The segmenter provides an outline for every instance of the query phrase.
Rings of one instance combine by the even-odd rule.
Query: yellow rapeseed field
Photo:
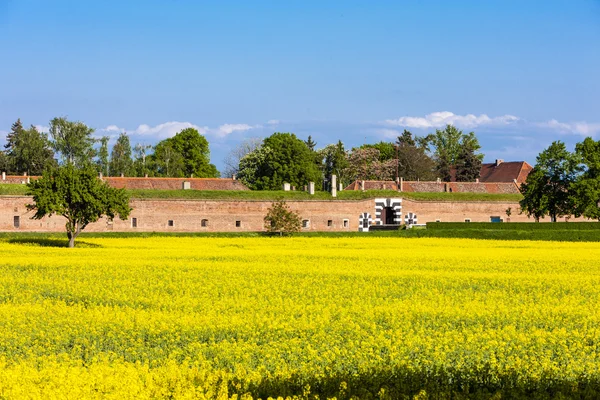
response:
[[[84,239],[81,248],[69,249],[0,240],[0,399],[106,399],[174,398],[178,399],[275,398],[445,398],[599,398],[600,390],[600,245],[593,243],[483,241],[459,239],[341,238],[155,238]]]

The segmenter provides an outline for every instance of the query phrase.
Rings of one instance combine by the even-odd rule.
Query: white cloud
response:
[[[553,129],[562,133],[572,134],[584,136],[595,136],[600,133],[600,123],[575,122],[569,123],[560,122],[555,119],[546,122],[538,123],[534,125],[544,128],[548,128]]]
[[[34,125],[36,129],[40,132],[45,133],[49,133],[49,127],[47,126],[38,125]]]
[[[267,124],[272,125],[277,125],[281,122],[280,121],[276,119],[272,119],[268,121],[267,120]]]
[[[102,129],[103,131],[110,132],[120,132],[124,131],[124,129],[117,127],[119,126],[114,125],[110,125],[103,129]]]
[[[158,138],[168,138],[173,136],[182,130],[188,128],[192,128],[197,129],[199,133],[203,134],[207,134],[208,128],[206,127],[201,127],[193,124],[189,122],[184,122],[172,121],[157,125],[152,127],[146,124],[139,125],[138,128],[128,133],[146,136],[152,136]]]
[[[219,137],[224,137],[234,132],[241,131],[245,131],[255,128],[247,124],[224,124],[213,130],[209,131]]]
[[[454,125],[461,128],[473,128],[484,125],[507,125],[520,121],[518,117],[511,115],[506,115],[492,118],[485,114],[477,116],[473,114],[461,115],[457,115],[451,112],[446,111],[430,113],[424,117],[418,117],[404,116],[397,119],[389,119],[384,122],[389,125],[411,128],[419,128],[423,129],[432,128],[441,128],[448,124]]]

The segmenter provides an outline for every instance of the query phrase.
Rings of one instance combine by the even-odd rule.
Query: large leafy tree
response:
[[[134,148],[134,152],[135,156],[134,165],[133,167],[136,175],[142,177],[150,173],[148,151],[153,147],[150,145],[138,143]]]
[[[181,153],[174,149],[172,143],[167,141],[161,141],[155,146],[154,151],[150,159],[150,162],[153,168],[155,175],[167,177],[183,177],[187,176],[185,166],[184,159]]]
[[[250,188],[260,190],[275,190],[280,189],[283,183],[287,182],[294,186],[301,186],[311,181],[319,185],[321,180],[321,175],[318,167],[315,162],[315,155],[304,142],[291,133],[275,133],[269,137],[264,139],[261,147],[245,156],[240,163],[240,179],[246,183]]]
[[[6,154],[9,159],[11,168],[14,172],[21,173],[25,172],[31,175],[38,175],[42,173],[45,168],[51,166],[55,163],[53,150],[50,147],[50,143],[46,134],[38,131],[36,127],[32,126],[28,129],[23,129],[19,120],[14,124],[10,134],[10,139],[6,145]]]
[[[112,149],[109,167],[110,165],[110,176],[118,176],[122,174],[125,176],[131,176],[133,173],[133,168],[132,151],[129,138],[127,134],[123,131],[119,136]]]
[[[365,144],[359,147],[365,149],[375,149],[379,151],[378,161],[383,162],[396,159],[396,149],[394,143],[381,141],[374,144]]]
[[[348,163],[347,153],[343,143],[340,139],[337,144],[330,144],[318,151],[319,157],[323,160],[322,165],[323,174],[328,180],[331,175],[336,175],[339,183],[343,184],[344,186],[350,183],[345,174],[349,164]]]
[[[556,222],[557,218],[571,215],[575,213],[575,200],[571,187],[576,181],[581,169],[578,156],[569,152],[563,142],[555,141],[546,149],[538,155],[535,166],[528,176],[525,183],[521,185],[521,191],[523,198],[520,203],[521,211],[533,217],[537,220],[549,214],[552,222]]]
[[[426,149],[419,137],[414,138],[410,131],[406,130],[397,138],[396,144],[398,147],[398,166],[399,176],[407,180],[433,180],[436,178],[435,169],[435,163],[427,153]]]
[[[169,164],[173,164],[173,160],[181,159],[183,166],[181,169],[169,166],[168,168],[158,168],[163,171],[168,170],[167,176],[191,176],[205,178],[218,177],[219,173],[214,165],[210,163],[210,154],[208,140],[194,128],[186,128],[172,137],[164,140],[158,143],[155,150],[154,161],[159,165],[165,167]],[[164,159],[165,156],[170,159]],[[179,157],[174,154],[178,153]]]
[[[448,125],[443,129],[437,129],[435,133],[427,136],[425,140],[427,143],[428,148],[433,147],[434,151],[433,155],[436,163],[436,167],[439,177],[446,181],[450,181],[450,169],[460,164],[464,166],[468,165],[472,170],[472,157],[477,157],[481,162],[483,159],[483,154],[479,153],[481,147],[473,131],[466,134],[452,125]],[[462,176],[472,176],[474,172],[465,172]]]
[[[50,121],[50,135],[52,139],[52,146],[55,151],[60,154],[63,164],[69,163],[80,167],[89,164],[95,155],[95,151],[93,147],[95,140],[92,136],[94,130],[81,122],[68,121],[65,117],[55,118]]]
[[[14,146],[17,135],[18,136],[25,130],[19,117],[16,122],[12,124],[10,132],[7,134],[6,139],[5,149],[8,151]]]
[[[461,150],[455,165],[456,175],[456,181],[461,182],[470,182],[474,181],[480,177],[482,163],[482,159],[476,152],[475,147],[474,149],[468,141],[461,146]]]
[[[74,247],[76,239],[89,223],[97,222],[103,215],[113,219],[117,214],[121,219],[126,219],[130,214],[129,200],[125,190],[112,188],[98,178],[96,171],[91,165],[80,168],[75,167],[71,162],[63,166],[45,171],[42,177],[28,184],[29,195],[33,196],[33,204],[28,205],[28,209],[36,211],[32,219],[39,219],[56,214],[64,217],[67,221],[65,226],[70,247]]]
[[[352,148],[348,156],[348,165],[344,172],[344,177],[350,181],[359,180],[391,180],[395,179],[396,169],[396,160],[392,159],[385,161],[380,161],[380,152],[377,148],[371,147]]]
[[[575,149],[577,155],[581,161],[584,170],[577,180],[573,183],[572,188],[575,204],[575,215],[578,216],[582,215],[587,218],[600,220],[600,141],[595,141],[589,137],[582,142],[577,144]]]

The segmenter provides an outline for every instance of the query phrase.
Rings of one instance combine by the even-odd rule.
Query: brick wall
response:
[[[111,225],[105,218],[87,227],[86,231],[96,232],[113,231],[137,231],[150,232],[154,231],[195,232],[209,231],[216,232],[263,231],[263,218],[272,202],[266,201],[179,200],[144,200],[132,199],[130,204],[133,209],[130,218],[125,222],[117,218]],[[402,205],[403,216],[412,211],[417,214],[419,223],[433,222],[439,219],[443,222],[462,222],[467,218],[474,222],[489,222],[491,217],[496,216],[506,220],[505,209],[512,207],[511,222],[533,222],[525,216],[518,214],[519,207],[517,202],[446,202],[416,201],[404,199]],[[365,212],[375,215],[375,200],[371,199],[355,201],[287,201],[290,208],[299,212],[302,218],[310,221],[308,231],[357,231],[359,215]],[[62,217],[45,218],[41,220],[31,220],[32,212],[28,212],[25,205],[31,202],[31,198],[23,196],[1,196],[0,201],[0,231],[22,231],[63,232],[65,223]],[[19,229],[14,228],[14,217],[19,217]],[[132,218],[136,218],[137,227],[132,227]],[[207,227],[202,226],[202,219],[207,219]],[[240,227],[236,226],[236,221],[240,221]],[[347,227],[344,226],[344,220],[348,221]],[[173,221],[173,226],[169,226],[169,221]]]

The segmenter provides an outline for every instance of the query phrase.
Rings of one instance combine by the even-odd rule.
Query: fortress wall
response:
[[[263,217],[271,205],[271,201],[209,200],[182,200],[160,199],[144,200],[132,199],[130,203],[133,210],[128,220],[122,221],[117,218],[111,223],[105,219],[89,225],[85,230],[92,232],[108,232],[112,231],[127,232],[135,231],[212,232],[263,231]],[[513,212],[511,222],[532,222],[533,220],[518,214],[518,202],[448,202],[416,201],[403,199],[402,206],[403,216],[410,212],[416,213],[420,224],[440,220],[444,222],[463,222],[467,217],[473,222],[489,222],[491,216],[498,216],[506,220],[505,210],[510,206]],[[292,210],[298,211],[301,217],[310,221],[309,227],[302,230],[319,231],[358,231],[359,214],[366,212],[375,217],[375,199],[355,201],[287,201]],[[19,231],[64,232],[65,219],[57,216],[40,220],[29,219],[34,213],[26,210],[26,204],[32,201],[30,197],[22,196],[0,196],[0,231]],[[14,216],[19,216],[20,228],[14,228]],[[137,218],[137,227],[132,227],[132,218]],[[202,219],[208,219],[207,227],[202,227]],[[169,226],[168,220],[173,220],[173,226]],[[241,227],[236,227],[236,221],[240,221]],[[348,226],[344,227],[344,220],[348,220]],[[327,223],[331,219],[331,226]]]

